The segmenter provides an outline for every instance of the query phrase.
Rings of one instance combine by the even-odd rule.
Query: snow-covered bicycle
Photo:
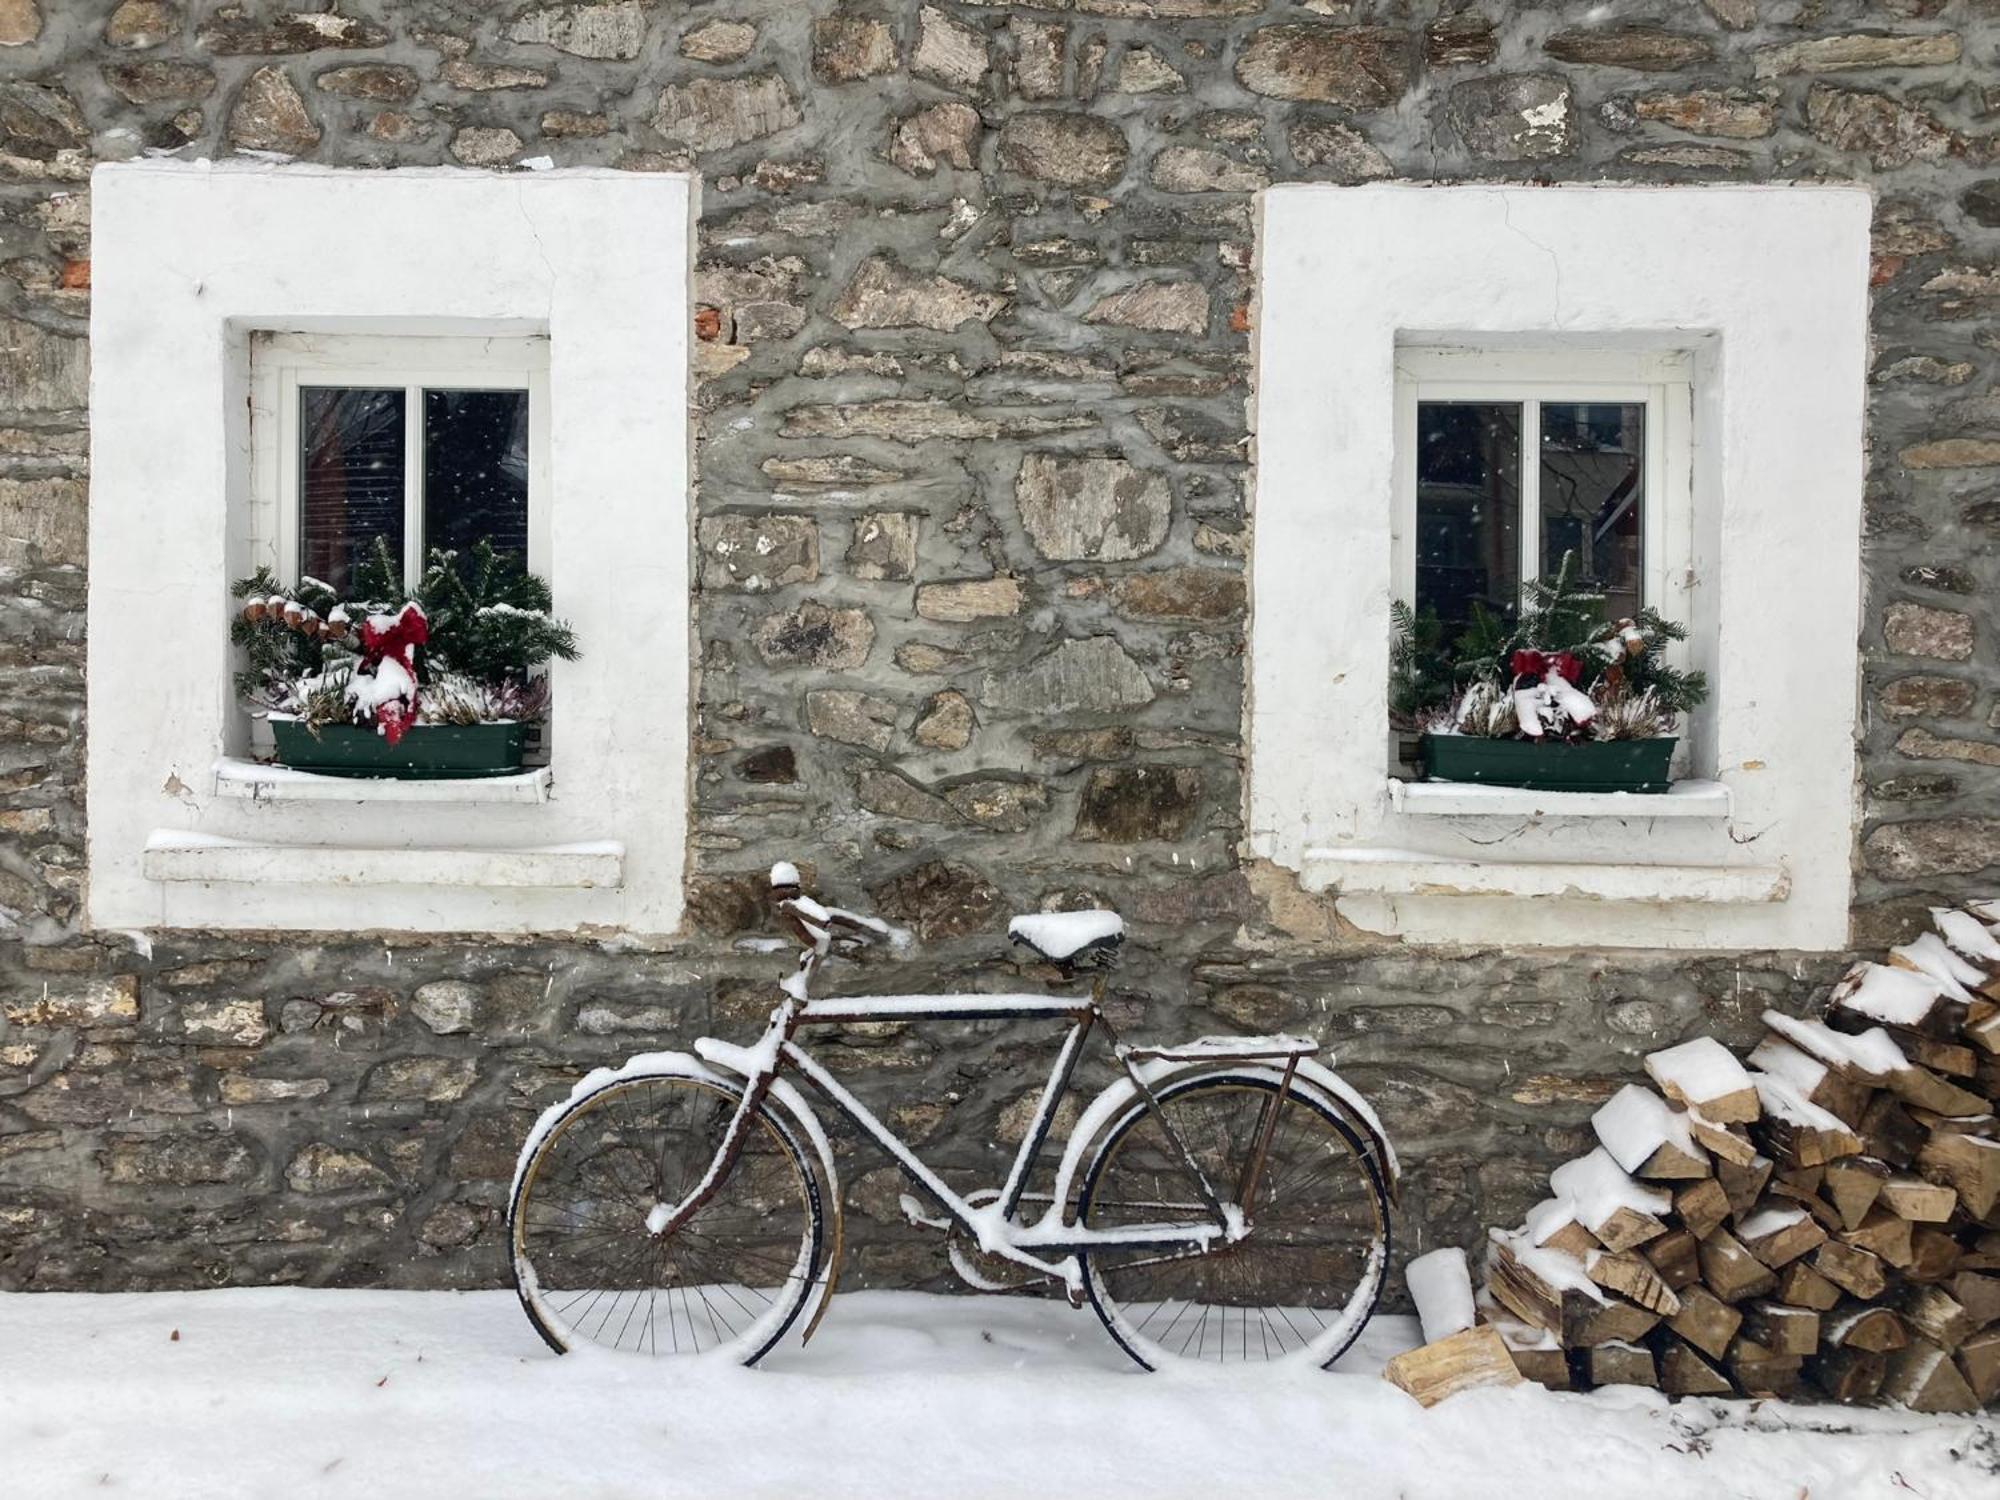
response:
[[[835,1157],[814,1112],[787,1074],[798,1074],[892,1157],[917,1192],[900,1200],[910,1221],[948,1230],[951,1265],[985,1291],[1054,1282],[1077,1308],[1087,1299],[1121,1348],[1148,1370],[1181,1362],[1330,1365],[1354,1340],[1377,1304],[1386,1270],[1398,1164],[1382,1126],[1361,1096],[1315,1057],[1317,1042],[1293,1036],[1206,1037],[1176,1046],[1138,1046],[1118,1040],[1102,1010],[1106,968],[1124,939],[1122,919],[1106,911],[1017,916],[1009,933],[1067,976],[1096,969],[1090,995],[987,994],[812,998],[811,979],[836,948],[881,941],[906,948],[909,937],[878,919],[826,906],[801,892],[796,868],[781,862],[771,873],[778,910],[803,949],[761,1038],[749,1048],[703,1037],[691,1053],[652,1053],[591,1074],[537,1122],[521,1152],[508,1207],[514,1283],[530,1320],[553,1349],[720,1356],[751,1365],[777,1345],[814,1302],[799,1341],[811,1338],[838,1280],[843,1232]],[[812,1029],[868,1022],[1064,1021],[1069,1028],[1003,1187],[960,1196],[809,1053],[801,1038]],[[1088,1036],[1103,1031],[1123,1072],[1079,1113],[1045,1194],[1027,1191]]]

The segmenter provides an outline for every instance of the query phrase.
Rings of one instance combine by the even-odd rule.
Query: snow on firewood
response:
[[[1622,1209],[1656,1217],[1669,1211],[1672,1200],[1668,1191],[1651,1188],[1633,1180],[1604,1147],[1557,1167],[1550,1177],[1550,1190],[1571,1205],[1576,1220],[1594,1233]]]
[[[1671,1096],[1691,1105],[1701,1105],[1753,1088],[1745,1068],[1728,1049],[1712,1037],[1704,1036],[1648,1055],[1645,1059],[1646,1072]]]
[[[1876,1026],[1858,1034],[1836,1032],[1822,1022],[1792,1017],[1769,1009],[1761,1016],[1766,1026],[1802,1050],[1841,1072],[1875,1084],[1909,1066],[1901,1049],[1887,1032]]]
[[[1931,915],[1938,931],[1952,948],[1972,958],[1990,962],[2000,960],[2000,943],[1977,918],[1969,913],[1949,908],[1932,908]]]
[[[1435,1342],[1472,1326],[1476,1320],[1474,1297],[1466,1255],[1460,1247],[1445,1247],[1412,1259],[1405,1268],[1406,1283],[1419,1315],[1426,1343]]]
[[[1914,1027],[1923,1023],[1945,991],[1937,980],[1923,973],[1870,962],[1857,965],[1835,987],[1828,1004],[1888,1025]]]
[[[1556,1292],[1575,1291],[1600,1304],[1607,1300],[1602,1290],[1590,1279],[1582,1262],[1576,1258],[1563,1252],[1532,1244],[1525,1231],[1508,1232],[1496,1228],[1489,1231],[1490,1241],[1505,1248],[1518,1264],[1529,1271]]]
[[[1013,917],[1009,924],[1009,935],[1024,940],[1051,960],[1061,961],[1069,958],[1091,943],[1122,935],[1125,930],[1123,919],[1117,912],[1108,910],[1084,910],[1080,911],[1030,914]]]
[[[1644,1170],[1666,1148],[1696,1163],[1706,1162],[1706,1154],[1695,1142],[1686,1119],[1648,1089],[1628,1084],[1592,1115],[1593,1128],[1617,1165],[1630,1174]]]
[[[1923,973],[1938,981],[1954,1000],[1968,1001],[1972,998],[1966,987],[1983,983],[1986,977],[1980,968],[1959,955],[1935,933],[1924,933],[1912,942],[1890,949],[1891,960],[1899,966]]]
[[[1782,1076],[1764,1072],[1753,1072],[1751,1076],[1758,1090],[1760,1101],[1766,1113],[1789,1124],[1805,1129],[1844,1134],[1848,1129],[1841,1120],[1828,1111],[1810,1102],[1790,1080]]]

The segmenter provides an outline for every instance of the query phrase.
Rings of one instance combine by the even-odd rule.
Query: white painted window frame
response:
[[[1870,195],[1852,187],[1291,185],[1260,194],[1258,228],[1246,826],[1250,854],[1292,871],[1360,929],[1415,941],[1519,946],[1833,949],[1847,942],[1853,842]],[[1712,701],[1686,728],[1689,758],[1705,775],[1658,797],[1584,796],[1404,783],[1387,775],[1388,610],[1405,581],[1397,362],[1411,348],[1464,348],[1501,363],[1548,358],[1570,367],[1671,355],[1689,364],[1686,607],[1671,578],[1660,608],[1691,626],[1688,662],[1710,674]]]
[[[252,559],[286,582],[296,580],[300,572],[301,448],[299,393],[301,386],[400,389],[405,392],[404,571],[406,584],[413,587],[421,577],[429,544],[423,533],[424,420],[421,395],[426,389],[521,391],[529,396],[528,569],[545,574],[548,563],[548,388],[549,346],[546,337],[455,338],[406,336],[259,333],[251,338]]]
[[[502,175],[454,168],[363,172],[304,165],[149,161],[101,165],[93,175],[92,398],[87,783],[89,928],[544,934],[667,940],[681,925],[689,802],[692,652],[663,645],[691,638],[690,290],[696,183],[691,176],[588,169]],[[250,730],[234,694],[230,582],[276,554],[275,483],[258,495],[251,343],[258,334],[392,340],[403,353],[427,340],[545,341],[546,576],[582,646],[581,660],[550,664],[557,766],[490,783],[347,782],[244,764]]]

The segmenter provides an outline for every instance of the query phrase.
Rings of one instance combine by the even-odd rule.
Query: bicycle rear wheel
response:
[[[1317,1094],[1267,1069],[1245,1067],[1167,1083],[1155,1091],[1163,1113],[1224,1203],[1241,1203],[1257,1142],[1270,1132],[1252,1201],[1243,1204],[1248,1234],[1203,1253],[1139,1249],[1092,1249],[1080,1255],[1087,1294],[1112,1337],[1147,1370],[1191,1362],[1218,1365],[1332,1364],[1360,1333],[1382,1292],[1390,1241],[1388,1197],[1378,1167],[1358,1136]],[[1140,1103],[1111,1128],[1087,1171],[1079,1198],[1079,1221],[1090,1230],[1109,1231],[1136,1224],[1213,1221],[1190,1174],[1157,1117]]]
[[[675,1073],[621,1078],[573,1102],[544,1137],[518,1183],[509,1212],[510,1251],[517,1292],[536,1330],[559,1353],[594,1348],[657,1356],[719,1356],[752,1365],[785,1334],[810,1296],[823,1241],[823,1215],[817,1177],[787,1124],[767,1108],[754,1114],[737,1160],[698,1212],[668,1234],[654,1228],[702,1181],[743,1095],[734,1082]]]

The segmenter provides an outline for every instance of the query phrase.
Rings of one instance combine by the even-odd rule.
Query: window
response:
[[[285,579],[309,574],[342,593],[377,536],[385,538],[413,585],[433,548],[467,552],[481,538],[524,559],[531,572],[547,571],[546,433],[548,345],[544,338],[458,339],[258,334],[251,339],[253,444],[255,455],[253,555]]]
[[[689,392],[691,177],[600,172],[346,171],[306,165],[149,161],[102,165],[93,176],[94,271],[87,918],[92,927],[668,935],[681,921],[690,743],[688,653],[658,647],[689,633]],[[580,641],[581,659],[551,664],[551,766],[489,781],[346,781],[264,768],[232,683],[230,582],[265,564],[289,582],[306,571],[338,587],[377,536],[386,537],[409,576],[432,546],[461,548],[482,535],[524,549]]]
[[[1667,611],[1685,609],[1685,599],[1670,597],[1672,575],[1687,568],[1691,357],[1685,354],[1623,355],[1571,351],[1489,354],[1473,349],[1403,347],[1397,354],[1397,596],[1455,626],[1467,620],[1474,601],[1505,616],[1514,614],[1524,580],[1554,574],[1571,553],[1579,580],[1606,594],[1608,617],[1634,616],[1645,603]]]
[[[1247,840],[1253,852],[1330,897],[1357,928],[1412,940],[1509,945],[1824,949],[1846,942],[1852,848],[1870,199],[1854,188],[1291,184],[1261,195],[1257,263]],[[1530,792],[1399,780],[1386,702],[1392,603],[1409,600],[1461,620],[1475,603],[1510,611],[1526,579],[1554,571],[1570,552],[1624,612],[1645,603],[1689,627],[1685,665],[1706,672],[1712,695],[1682,734],[1674,791],[1658,795]]]

